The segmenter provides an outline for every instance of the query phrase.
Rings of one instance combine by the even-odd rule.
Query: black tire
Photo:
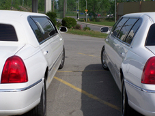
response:
[[[103,45],[101,52],[101,60],[102,66],[104,70],[109,70],[107,65],[105,61],[105,47]]]
[[[40,103],[33,109],[27,113],[22,116],[46,116],[46,82],[44,79],[44,84],[42,90],[40,101]]]
[[[122,81],[122,90],[121,103],[122,107],[121,112],[122,112],[122,116],[130,116],[131,114],[131,108],[128,103],[128,99],[125,87],[124,81]]]
[[[64,67],[65,57],[65,48],[63,48],[63,54],[60,66],[59,65],[59,69],[62,69]]]

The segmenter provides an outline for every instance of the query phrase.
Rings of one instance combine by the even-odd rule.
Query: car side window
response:
[[[138,19],[129,19],[124,25],[120,31],[118,35],[118,38],[122,40],[123,41],[125,41],[125,39],[127,36],[130,30],[135,23]]]
[[[57,32],[54,26],[51,22],[50,20],[45,17],[32,17],[35,22],[43,34],[44,39],[46,39],[51,36],[55,34],[56,32],[57,34]]]
[[[126,39],[125,40],[126,43],[130,44],[132,41],[134,37],[140,26],[142,22],[142,20],[140,18],[134,25],[130,31]]]
[[[4,24],[0,24],[0,41],[18,41],[15,29],[14,28],[12,25]]]
[[[28,20],[29,23],[37,39],[39,43],[44,40],[43,37],[43,35],[38,27],[33,20],[29,17]]]
[[[116,37],[118,36],[119,32],[124,24],[129,18],[123,18],[118,24],[114,30],[113,31],[112,35]]]
[[[111,32],[113,32],[118,24],[122,19],[121,17],[113,26]]]

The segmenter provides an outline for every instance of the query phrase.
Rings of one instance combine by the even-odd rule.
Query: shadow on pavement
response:
[[[91,94],[90,96],[88,95],[82,94],[81,98],[81,102],[82,104],[81,109],[83,112],[83,116],[120,116],[121,114],[121,112],[108,106],[105,104],[97,100],[95,100],[95,97],[99,98],[99,99],[107,102],[119,108],[121,107],[121,94],[112,77],[110,72],[102,69],[101,64],[91,64],[86,67],[82,74],[82,90],[86,91],[87,93]],[[91,98],[91,95],[93,95],[93,98]]]

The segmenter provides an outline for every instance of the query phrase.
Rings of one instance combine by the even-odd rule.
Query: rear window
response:
[[[118,35],[119,36],[117,37],[123,41],[125,41],[125,39],[132,27],[135,23],[137,20],[138,19],[129,19],[125,24],[120,31]]]
[[[125,40],[126,43],[130,44],[132,41],[134,37],[140,26],[142,22],[142,20],[140,18],[134,25],[131,29],[126,39]]]
[[[43,34],[43,37],[46,38],[47,38],[55,34],[56,33],[56,29],[55,28],[52,24],[53,23],[49,23],[51,22],[45,17],[32,17],[35,22],[40,29]]]
[[[121,29],[124,24],[128,19],[129,18],[125,18],[121,19],[121,20],[118,24],[113,31],[113,35],[117,37],[119,32],[120,32]]]
[[[0,41],[18,41],[16,33],[14,27],[11,25],[4,24],[0,24]]]
[[[152,24],[149,30],[146,41],[146,44],[144,45],[149,46],[155,45],[155,24]]]

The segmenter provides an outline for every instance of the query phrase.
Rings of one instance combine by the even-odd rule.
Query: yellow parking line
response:
[[[100,72],[105,70],[85,70],[83,71],[56,71],[59,72]]]
[[[77,53],[80,54],[85,55],[87,54],[81,53]]]
[[[91,55],[87,55],[90,56],[95,57],[97,56]]]
[[[82,53],[77,53],[82,55],[89,56],[98,58],[102,58],[94,55],[92,55]]]
[[[54,79],[55,79],[70,87],[81,93],[82,93],[90,98],[91,98],[98,101],[98,102],[103,103],[103,104],[108,106],[119,111],[120,111],[120,108],[114,105],[99,98],[98,97],[91,94],[73,85],[57,77],[54,77]]]

